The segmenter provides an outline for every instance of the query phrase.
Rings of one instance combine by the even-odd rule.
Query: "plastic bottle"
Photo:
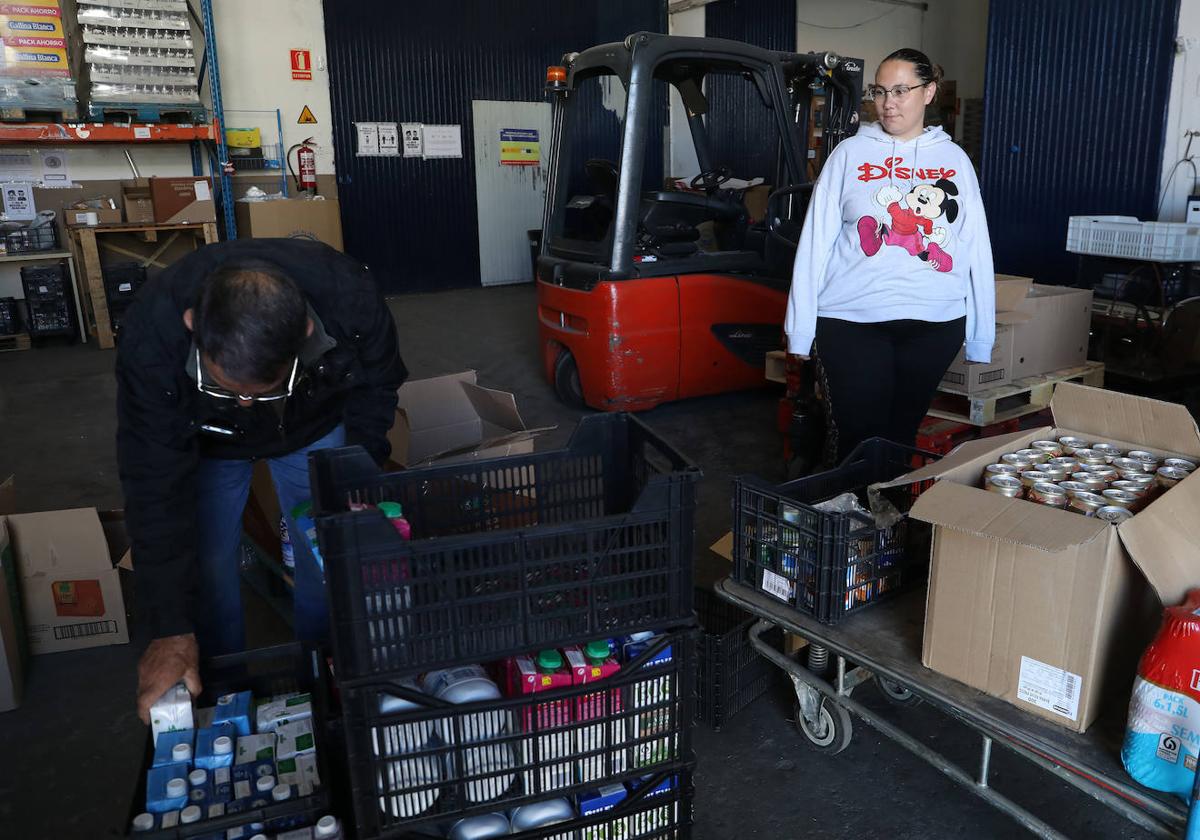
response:
[[[343,835],[338,821],[333,815],[325,815],[320,818],[314,828],[313,833],[314,840],[342,840]]]
[[[421,750],[429,740],[434,728],[434,720],[426,720],[407,723],[372,727],[373,744],[376,755],[393,755]],[[421,711],[427,707],[405,697],[384,692],[379,694],[380,713],[387,715]],[[415,681],[410,679],[400,679],[395,682],[398,686],[415,691],[421,691]]]
[[[421,676],[421,685],[423,690],[437,698],[453,704],[471,703],[484,700],[499,700],[501,696],[500,690],[480,665],[470,665],[430,672]],[[463,741],[468,742],[490,739],[506,729],[508,725],[508,712],[496,709],[459,717],[457,727],[454,716],[438,720],[441,737],[446,744],[456,744],[456,731],[461,728]]]
[[[154,815],[147,812],[137,815],[132,822],[131,831],[135,833],[150,831],[154,830],[155,826]]]
[[[490,840],[494,838],[506,836],[511,833],[509,819],[502,813],[490,813],[476,816],[460,820],[453,825],[447,835],[447,840]]]
[[[279,527],[282,561],[284,566],[290,570],[294,570],[295,566],[295,556],[292,544],[286,515],[280,515]]]
[[[541,828],[569,821],[575,818],[575,810],[568,799],[553,799],[534,803],[516,808],[511,812],[510,820],[513,833],[519,833],[536,828]]]
[[[198,822],[202,816],[202,811],[197,805],[189,805],[180,811],[180,823],[187,824]]]
[[[308,545],[318,567],[324,571],[324,561],[319,549],[316,533],[315,523],[312,517],[312,504],[309,500],[294,507],[291,515],[304,540]]]
[[[403,516],[403,510],[401,504],[394,502],[381,502],[377,506],[404,540],[411,540],[411,525]]]

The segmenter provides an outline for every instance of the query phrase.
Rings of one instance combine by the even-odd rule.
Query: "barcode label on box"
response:
[[[1030,658],[1022,656],[1017,692],[1018,699],[1074,721],[1078,720],[1078,709],[1082,683],[1080,676]]]
[[[792,584],[788,579],[772,572],[764,569],[762,575],[762,590],[788,603],[792,602]]]

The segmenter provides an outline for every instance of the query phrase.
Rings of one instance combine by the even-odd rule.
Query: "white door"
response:
[[[550,140],[551,106],[547,103],[474,100],[472,105],[480,264],[482,286],[532,282],[532,272],[528,231],[541,228]]]

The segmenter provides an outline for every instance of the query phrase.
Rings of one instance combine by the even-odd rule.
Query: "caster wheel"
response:
[[[876,676],[876,682],[883,696],[891,703],[902,706],[914,706],[922,703],[921,698],[902,685],[882,677]]]
[[[811,723],[805,719],[797,702],[794,708],[797,727],[813,749],[833,756],[841,752],[850,744],[853,732],[851,720],[847,711],[831,701],[822,698],[819,708],[816,723]]]
[[[570,408],[580,409],[586,408],[580,380],[577,362],[570,351],[564,349],[557,356],[554,367],[554,387],[559,400]]]

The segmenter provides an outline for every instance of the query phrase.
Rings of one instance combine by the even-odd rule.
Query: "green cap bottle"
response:
[[[610,648],[607,640],[595,640],[587,643],[584,648],[584,656],[593,664],[601,664],[610,657]]]
[[[306,501],[297,505],[292,509],[291,514],[292,518],[298,520],[306,517],[310,517],[312,509],[312,501]]]
[[[557,650],[551,649],[546,649],[538,652],[536,659],[536,663],[538,670],[544,673],[551,673],[560,670],[563,666],[563,659],[561,655]]]
[[[380,502],[376,507],[389,519],[397,519],[403,516],[402,504],[394,502]]]

